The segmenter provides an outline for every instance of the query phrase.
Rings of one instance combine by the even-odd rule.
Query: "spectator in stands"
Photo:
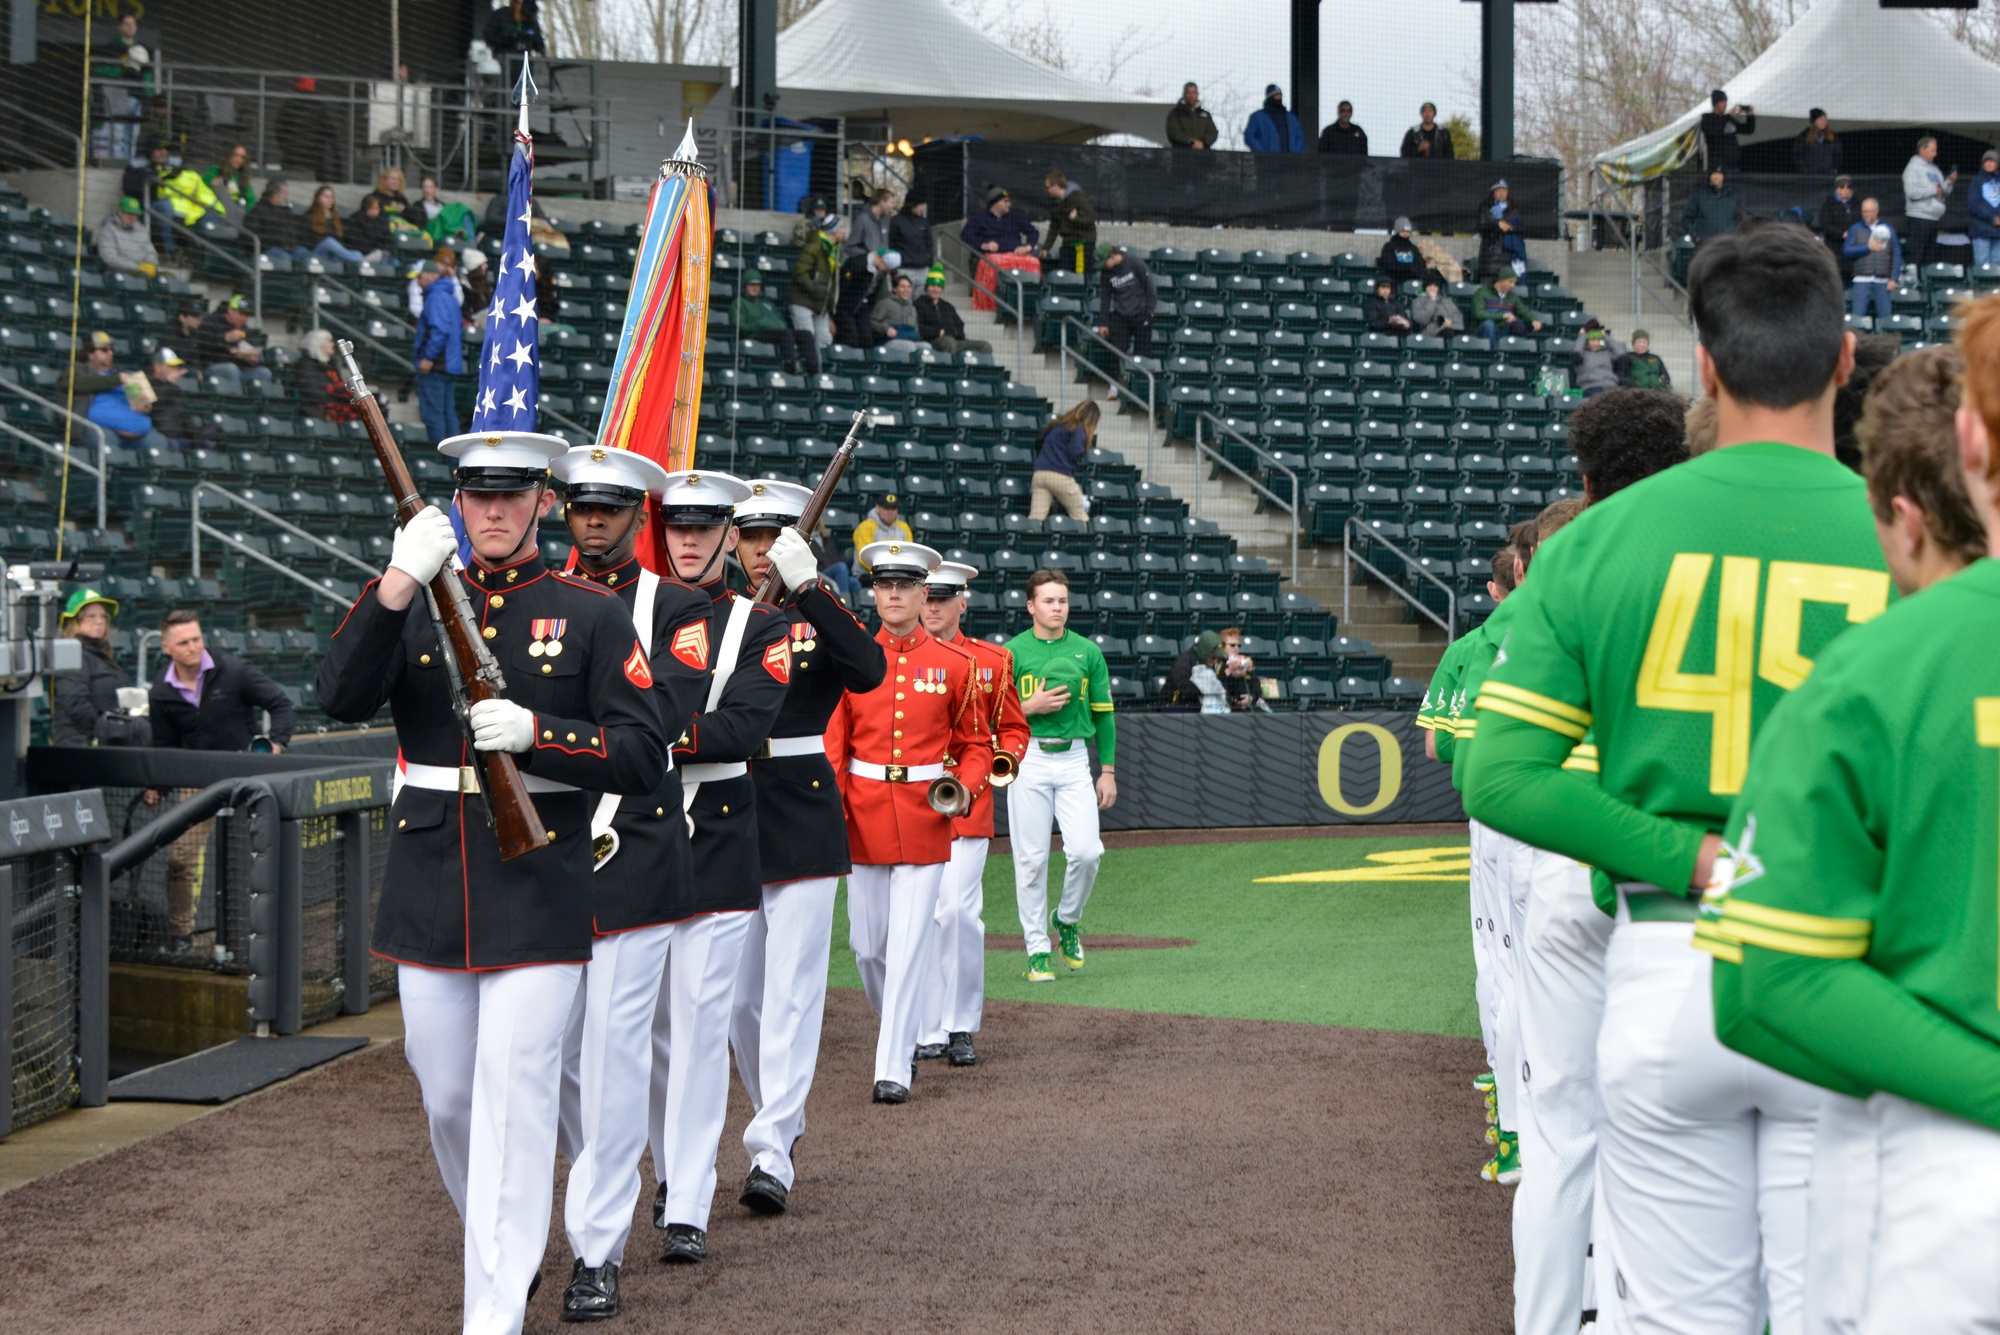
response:
[[[1982,154],[1981,169],[1970,185],[1968,196],[1968,230],[1975,265],[2000,262],[2000,149],[1989,147]]]
[[[887,227],[887,247],[900,256],[900,272],[909,275],[914,283],[923,282],[936,258],[935,246],[927,216],[928,208],[926,200],[910,197],[889,221]]]
[[[858,255],[866,260],[871,277],[871,287],[875,280],[872,276],[885,273],[890,266],[884,262],[883,252],[892,250],[888,239],[887,221],[896,210],[895,193],[885,188],[879,188],[873,194],[867,207],[856,214],[848,238],[841,249],[843,262]]]
[[[795,261],[788,294],[789,312],[792,327],[812,337],[815,349],[812,374],[817,374],[818,354],[832,344],[831,317],[838,291],[840,277],[838,259],[841,238],[846,231],[846,222],[837,214],[830,212],[823,214]]]
[[[1756,133],[1754,108],[1746,104],[1731,108],[1726,90],[1716,89],[1711,94],[1711,110],[1701,116],[1699,126],[1705,147],[1706,163],[1711,168],[1733,173],[1740,169],[1740,137]]]
[[[1219,675],[1227,656],[1221,632],[1208,630],[1199,633],[1194,640],[1174,661],[1169,670],[1161,698],[1163,704],[1181,708],[1198,707],[1200,713],[1220,715],[1230,712],[1229,694]]]
[[[864,516],[853,532],[852,544],[857,556],[857,563],[864,571],[872,568],[868,563],[859,561],[858,554],[874,541],[900,539],[913,542],[913,532],[908,523],[900,518],[898,497],[893,493],[885,493],[880,496],[870,513]]]
[[[966,338],[964,322],[956,309],[944,296],[945,281],[941,273],[927,277],[924,295],[914,302],[920,339],[939,351],[949,355],[964,351],[992,354],[990,341]]]
[[[1711,238],[1733,230],[1743,213],[1742,198],[1733,187],[1727,184],[1726,173],[1721,167],[1711,167],[1706,185],[1691,192],[1683,211],[1684,229],[1698,247]]]
[[[839,282],[831,318],[835,341],[850,347],[865,349],[874,347],[879,342],[870,315],[883,273],[894,266],[894,258],[885,258],[884,251],[871,254],[850,253],[842,257]]]
[[[434,243],[443,244],[449,240],[472,241],[477,234],[477,226],[471,210],[461,203],[440,199],[438,178],[433,173],[424,173],[420,179],[420,196],[413,206],[411,217]]]
[[[1323,154],[1364,156],[1368,155],[1368,138],[1365,130],[1352,121],[1353,109],[1351,102],[1343,99],[1338,105],[1336,119],[1323,128],[1318,139],[1318,151]]]
[[[553,262],[547,254],[539,253],[534,256],[536,303],[539,338],[554,333],[574,334],[575,327],[562,319],[563,288],[553,268]]]
[[[1245,148],[1253,152],[1302,153],[1304,146],[1303,136],[1296,115],[1284,106],[1281,87],[1274,83],[1266,86],[1263,105],[1249,117],[1244,133]]]
[[[264,196],[245,218],[245,226],[267,253],[302,260],[318,257],[351,262],[361,259],[361,254],[343,244],[337,235],[314,234],[307,216],[299,214],[289,202],[289,183],[279,177],[267,180]]]
[[[1851,177],[1843,174],[1835,177],[1832,193],[1821,204],[1814,218],[1814,230],[1837,256],[1842,258],[1848,232],[1859,217],[1859,204],[1856,199]],[[1847,261],[1841,258],[1843,278],[1852,278]]]
[[[188,364],[171,347],[156,348],[148,375],[156,398],[151,413],[154,426],[173,445],[189,448],[205,444],[208,431],[202,423],[188,413],[185,398],[180,382],[189,370]]]
[[[1412,324],[1421,334],[1447,339],[1464,332],[1464,318],[1452,298],[1444,294],[1443,277],[1434,269],[1430,269],[1423,276],[1423,292],[1412,301],[1410,313]]]
[[[1154,319],[1158,302],[1157,289],[1150,268],[1123,246],[1107,245],[1099,247],[1100,283],[1099,313],[1106,321],[1096,331],[1117,349],[1138,357],[1151,356]],[[1114,401],[1119,397],[1114,385],[1109,395]]]
[[[1184,85],[1182,97],[1168,113],[1166,121],[1166,131],[1170,146],[1176,148],[1203,150],[1213,149],[1218,139],[1217,127],[1210,113],[1200,104],[1199,89],[1197,83],[1189,82]]]
[[[414,357],[420,416],[434,444],[459,433],[459,421],[455,398],[457,378],[463,374],[463,321],[455,282],[445,281],[454,276],[434,259],[420,265],[418,280],[425,290],[425,304],[415,332]]]
[[[91,346],[85,363],[98,379],[90,383],[103,383],[103,378],[116,377],[116,383],[93,394],[86,409],[88,420],[115,433],[132,448],[167,448],[171,443],[155,426],[150,415],[155,401],[149,382],[134,373],[117,371],[114,366],[113,342],[108,332],[96,331],[91,336]]]
[[[767,343],[774,347],[788,371],[806,375],[818,375],[820,366],[817,346],[812,333],[793,328],[785,313],[765,294],[762,276],[751,270],[742,279],[739,294],[732,307],[732,320],[739,337]]]
[[[495,285],[486,254],[475,244],[467,244],[459,255],[460,268],[457,279],[460,289],[462,313],[469,320],[483,315],[491,304]]]
[[[1851,264],[1851,313],[1856,316],[1874,315],[1884,321],[1892,314],[1892,299],[1902,270],[1903,256],[1901,241],[1894,228],[1882,220],[1878,201],[1869,197],[1861,202],[1861,218],[1849,231],[1842,254]]]
[[[1086,274],[1094,262],[1097,228],[1094,205],[1078,184],[1068,181],[1063,171],[1051,171],[1045,178],[1045,190],[1050,200],[1051,217],[1046,241],[1045,266],[1079,274]]]
[[[228,382],[236,382],[236,393],[244,382],[270,383],[273,373],[261,364],[261,351],[248,335],[249,299],[240,293],[229,296],[203,319],[195,332],[194,354],[196,362],[209,374]]]
[[[345,227],[336,205],[333,187],[321,184],[315,191],[305,217],[308,239],[315,248],[326,240],[331,240],[340,248],[336,251],[329,247],[327,253],[333,257],[348,262],[355,262],[365,258],[364,253],[345,245]]]
[[[1813,108],[1810,112],[1808,125],[1800,134],[1793,147],[1793,171],[1799,174],[1818,176],[1836,175],[1841,171],[1843,152],[1842,145],[1830,127],[1827,114],[1823,109]]]
[[[823,518],[815,527],[810,540],[810,546],[820,571],[851,605],[861,593],[861,584],[828,533],[826,524]]]
[[[1059,503],[1071,519],[1085,520],[1089,512],[1075,473],[1092,446],[1101,411],[1095,402],[1086,398],[1044,426],[1039,434],[1033,463],[1029,517],[1038,522],[1047,518],[1052,503]]]
[[[143,207],[139,199],[128,195],[120,199],[119,206],[100,223],[96,235],[96,248],[101,262],[107,269],[152,278],[158,273],[159,255],[143,219]]]
[[[329,105],[318,99],[317,80],[309,75],[295,80],[292,97],[284,98],[277,110],[274,121],[274,135],[284,167],[295,174],[316,179],[345,178],[341,162],[339,130]]]
[[[1522,336],[1541,330],[1545,317],[1514,295],[1518,279],[1511,271],[1503,271],[1475,292],[1471,302],[1472,308],[1470,317],[1479,336],[1493,342],[1503,335]]]
[[[334,339],[327,330],[315,329],[308,332],[301,341],[302,356],[290,369],[293,391],[304,408],[324,421],[336,425],[359,420],[359,413],[352,396],[333,360]]]
[[[418,267],[412,266],[408,271],[405,293],[408,312],[413,322],[422,318],[425,290],[419,279]],[[465,312],[463,290],[458,287],[457,268],[458,259],[456,250],[447,246],[439,246],[432,257],[450,277],[458,292],[462,318]],[[537,296],[540,297],[542,267],[538,264]],[[538,316],[542,313],[538,299]],[[539,262],[544,257],[536,256]]]
[[[1915,153],[1904,168],[1902,180],[1905,197],[1905,216],[1903,234],[1909,244],[1909,260],[1919,271],[1935,259],[1934,239],[1959,173],[1954,168],[1948,175],[1937,167],[1938,143],[1934,136],[1925,136],[1918,141]]]
[[[151,745],[150,723],[142,717],[134,718],[119,702],[119,691],[134,686],[130,677],[115,660],[109,643],[119,603],[95,589],[83,588],[70,595],[59,620],[58,636],[78,640],[81,649],[82,667],[54,674],[50,719],[50,742],[56,746]]]
[[[1243,630],[1239,627],[1228,627],[1219,631],[1223,661],[1219,673],[1232,713],[1263,708],[1261,680],[1256,672],[1254,659],[1242,652]]]
[[[152,58],[149,49],[138,41],[137,17],[129,12],[120,17],[107,42],[100,42],[92,55],[92,78],[102,91],[106,118],[104,129],[105,159],[123,164],[135,156],[139,133],[153,87]]]
[[[1420,121],[1407,130],[1400,147],[1400,156],[1404,158],[1421,158],[1449,160],[1454,158],[1454,144],[1449,128],[1436,122],[1436,108],[1434,103],[1424,102],[1420,109]]]
[[[366,260],[379,263],[388,256],[393,240],[389,224],[383,212],[380,199],[372,194],[363,197],[357,210],[347,218],[344,230],[351,247],[361,252]]]
[[[482,213],[478,229],[480,234],[495,238],[504,236],[508,219],[506,215],[507,196],[505,190],[494,193]],[[531,221],[546,224],[550,221],[538,198],[531,196],[529,210]]]
[[[170,160],[171,148],[163,137],[155,136],[146,141],[143,156],[134,156],[121,174],[121,195],[140,199],[143,205],[151,197],[156,178]]]
[[[207,314],[198,298],[189,297],[182,300],[175,313],[176,329],[175,337],[178,341],[192,349],[199,334],[201,325]]]
[[[162,219],[190,228],[207,218],[221,219],[224,212],[221,202],[196,172],[184,166],[178,158],[168,154],[163,161],[156,152],[153,157],[154,171],[151,186],[154,212]],[[171,227],[163,229],[161,250],[166,253],[177,249],[177,240]]]
[[[1646,329],[1634,329],[1630,349],[1614,359],[1614,369],[1619,387],[1666,390],[1672,387],[1671,376],[1663,359],[1650,351],[1650,338]]]
[[[1495,182],[1481,208],[1477,222],[1480,244],[1476,274],[1482,279],[1490,280],[1504,270],[1518,275],[1525,272],[1527,255],[1525,241],[1519,234],[1519,211],[1512,201],[1508,183],[1503,179]]]
[[[961,241],[974,252],[1030,254],[1038,247],[1038,232],[1030,221],[1014,213],[1011,197],[1004,187],[994,186],[987,193],[984,211],[967,220],[961,231]]]
[[[791,237],[792,245],[803,246],[819,224],[832,210],[828,202],[824,197],[811,197],[800,202],[801,216],[794,222]]]
[[[1615,340],[1609,337],[1608,332],[1598,320],[1591,318],[1575,340],[1571,355],[1571,384],[1589,398],[1619,386],[1616,361],[1628,351]]]
[[[539,21],[537,0],[495,0],[483,28],[483,38],[493,53],[501,55],[516,53],[546,54],[546,40]]]
[[[1392,233],[1379,252],[1377,264],[1378,271],[1398,286],[1405,281],[1421,282],[1429,269],[1429,265],[1413,237],[1411,220],[1405,216],[1398,216],[1394,221]]]
[[[1365,311],[1368,326],[1372,332],[1399,336],[1412,332],[1413,324],[1410,314],[1397,294],[1395,281],[1386,275],[1378,275],[1375,281],[1374,291],[1367,301]]]
[[[257,199],[250,176],[248,165],[250,153],[247,145],[238,143],[232,146],[220,161],[202,173],[202,178],[218,199],[232,202],[235,206],[230,215],[237,218],[255,206]]]
[[[410,217],[411,206],[405,192],[405,178],[400,168],[387,167],[378,174],[373,191],[362,198],[364,204],[371,199],[375,200],[392,231],[404,228],[418,231],[418,222]]]
[[[921,346],[917,314],[913,300],[913,284],[907,275],[898,272],[892,278],[890,288],[874,305],[870,314],[870,320],[879,344],[893,352],[914,352]]]

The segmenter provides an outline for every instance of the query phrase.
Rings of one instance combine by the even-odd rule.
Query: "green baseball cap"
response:
[[[93,588],[86,587],[75,591],[66,602],[61,619],[66,621],[75,619],[84,608],[94,603],[104,605],[107,609],[108,615],[115,617],[120,609],[117,601]]]
[[[138,215],[143,212],[143,207],[137,198],[130,196],[125,196],[120,199],[119,208],[121,212],[129,214]]]

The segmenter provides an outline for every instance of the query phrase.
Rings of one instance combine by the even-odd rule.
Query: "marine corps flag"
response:
[[[653,459],[672,473],[693,466],[708,312],[712,226],[707,170],[698,161],[691,120],[679,149],[662,166],[653,190],[597,441],[600,446],[633,449]],[[645,567],[659,573],[672,573],[658,547],[650,502],[634,552]]]

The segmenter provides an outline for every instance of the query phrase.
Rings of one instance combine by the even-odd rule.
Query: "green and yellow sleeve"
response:
[[[1099,763],[1106,766],[1115,764],[1116,731],[1115,710],[1110,693],[1108,665],[1095,642],[1086,641],[1089,645],[1086,658],[1087,670],[1086,693],[1096,733]]]

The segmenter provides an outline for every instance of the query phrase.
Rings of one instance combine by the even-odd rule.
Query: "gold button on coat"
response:
[[[482,633],[484,637],[490,640],[497,636],[497,629],[489,626],[484,629]]]
[[[489,599],[489,605],[493,608],[498,609],[504,607],[505,603],[504,596],[497,594],[493,594]]]

